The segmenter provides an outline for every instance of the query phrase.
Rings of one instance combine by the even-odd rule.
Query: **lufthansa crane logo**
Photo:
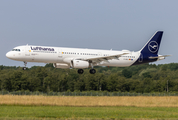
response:
[[[158,48],[158,43],[155,41],[151,41],[148,45],[148,47],[149,51],[153,53],[157,52]]]

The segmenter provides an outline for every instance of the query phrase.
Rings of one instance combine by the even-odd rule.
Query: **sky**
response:
[[[164,31],[161,44],[159,51],[159,54],[164,55],[172,55],[172,56],[154,63],[159,64],[177,63],[178,61],[177,47],[178,39],[178,0],[0,0],[0,42],[1,40],[0,49],[0,65],[11,66],[23,66],[23,62],[10,60],[5,56],[7,52],[13,49],[14,47],[27,44],[32,45],[63,47],[85,48],[111,50],[109,49],[118,50],[122,50],[124,49],[132,51],[139,51],[156,31]],[[44,66],[44,63],[28,63],[26,67],[37,66]]]

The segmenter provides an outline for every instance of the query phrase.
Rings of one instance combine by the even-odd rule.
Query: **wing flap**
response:
[[[117,59],[123,55],[128,54],[130,53],[121,53],[123,54],[119,54],[107,56],[93,57],[86,58],[82,59],[85,60],[98,61],[103,61],[110,62],[107,60],[116,59]]]

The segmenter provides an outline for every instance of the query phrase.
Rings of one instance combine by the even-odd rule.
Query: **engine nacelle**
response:
[[[87,61],[77,60],[73,60],[73,68],[88,68],[89,66],[89,62]]]
[[[53,66],[56,68],[70,68],[70,65],[63,63],[53,63]]]

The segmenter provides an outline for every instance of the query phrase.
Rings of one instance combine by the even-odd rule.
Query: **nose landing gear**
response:
[[[28,62],[24,61],[24,67],[21,69],[26,70],[26,67],[27,63]]]

